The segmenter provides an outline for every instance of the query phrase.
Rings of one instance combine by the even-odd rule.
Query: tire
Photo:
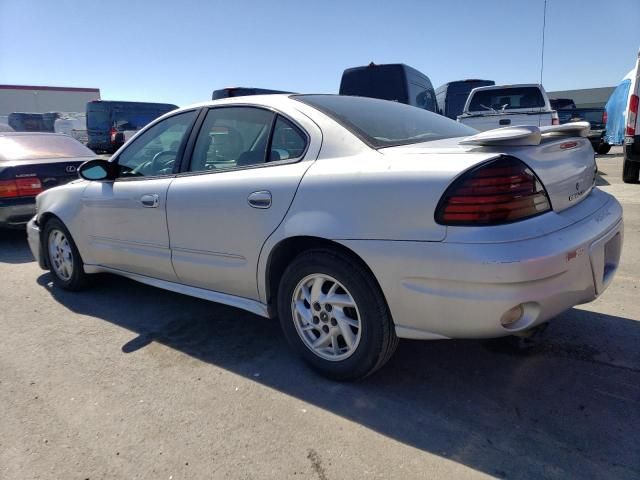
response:
[[[611,145],[606,143],[602,143],[598,145],[596,152],[601,155],[604,155],[608,153],[611,149]]]
[[[79,291],[86,287],[88,283],[88,277],[83,268],[83,261],[73,240],[67,229],[61,221],[56,218],[51,218],[44,224],[42,242],[43,254],[46,255],[46,261],[55,285],[65,290],[74,291]]]
[[[623,165],[623,175],[622,175],[624,183],[638,183],[640,175],[640,163],[634,162],[628,161],[630,160],[625,159]]]
[[[398,341],[390,313],[380,287],[367,269],[348,255],[328,249],[318,249],[301,253],[287,266],[280,283],[278,293],[278,314],[283,332],[288,343],[314,370],[329,378],[342,381],[362,378],[373,373],[388,361],[397,347]],[[315,341],[326,345],[315,349],[310,345]],[[337,304],[330,301],[327,295],[336,295],[331,297]],[[329,339],[327,343],[320,338]]]

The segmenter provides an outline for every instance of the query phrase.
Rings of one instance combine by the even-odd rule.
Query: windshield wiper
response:
[[[485,109],[497,114],[498,113],[494,108],[486,106],[482,104],[480,104],[481,107],[485,108]]]

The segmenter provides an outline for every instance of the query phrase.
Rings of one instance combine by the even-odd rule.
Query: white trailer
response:
[[[85,112],[87,102],[100,99],[100,90],[95,88],[60,87],[44,86],[9,85],[0,85],[0,118],[15,112],[41,113],[50,112]]]

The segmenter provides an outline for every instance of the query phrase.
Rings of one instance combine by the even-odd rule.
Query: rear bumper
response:
[[[35,213],[35,198],[31,197],[28,198],[4,199],[0,201],[0,226],[5,227],[12,227],[19,228],[24,226]]]
[[[633,137],[625,137],[623,150],[624,154],[624,161],[636,162],[640,163],[640,135],[637,135]]]
[[[563,229],[532,239],[503,243],[393,242],[381,241],[346,241],[342,242],[361,256],[371,268],[382,287],[396,325],[398,337],[421,339],[456,338],[488,338],[504,336],[529,329],[576,305],[592,301],[608,287],[618,267],[623,237],[622,207],[610,195],[607,202],[584,219]],[[500,322],[505,312],[522,305],[524,314],[507,329]]]
[[[90,139],[87,145],[88,148],[94,151],[101,151],[114,152],[115,150],[114,145],[108,140],[92,140]]]
[[[605,143],[604,136],[604,132],[602,131],[591,131],[587,136],[588,140],[592,143],[593,146],[597,146],[603,143]]]

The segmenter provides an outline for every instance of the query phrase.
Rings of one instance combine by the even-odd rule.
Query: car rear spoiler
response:
[[[458,143],[462,145],[471,145],[492,146],[496,145],[511,146],[534,146],[540,144],[543,136],[577,136],[586,137],[591,124],[587,122],[574,122],[561,125],[546,126],[542,127],[532,126],[519,126],[499,128],[482,132],[464,139]]]

